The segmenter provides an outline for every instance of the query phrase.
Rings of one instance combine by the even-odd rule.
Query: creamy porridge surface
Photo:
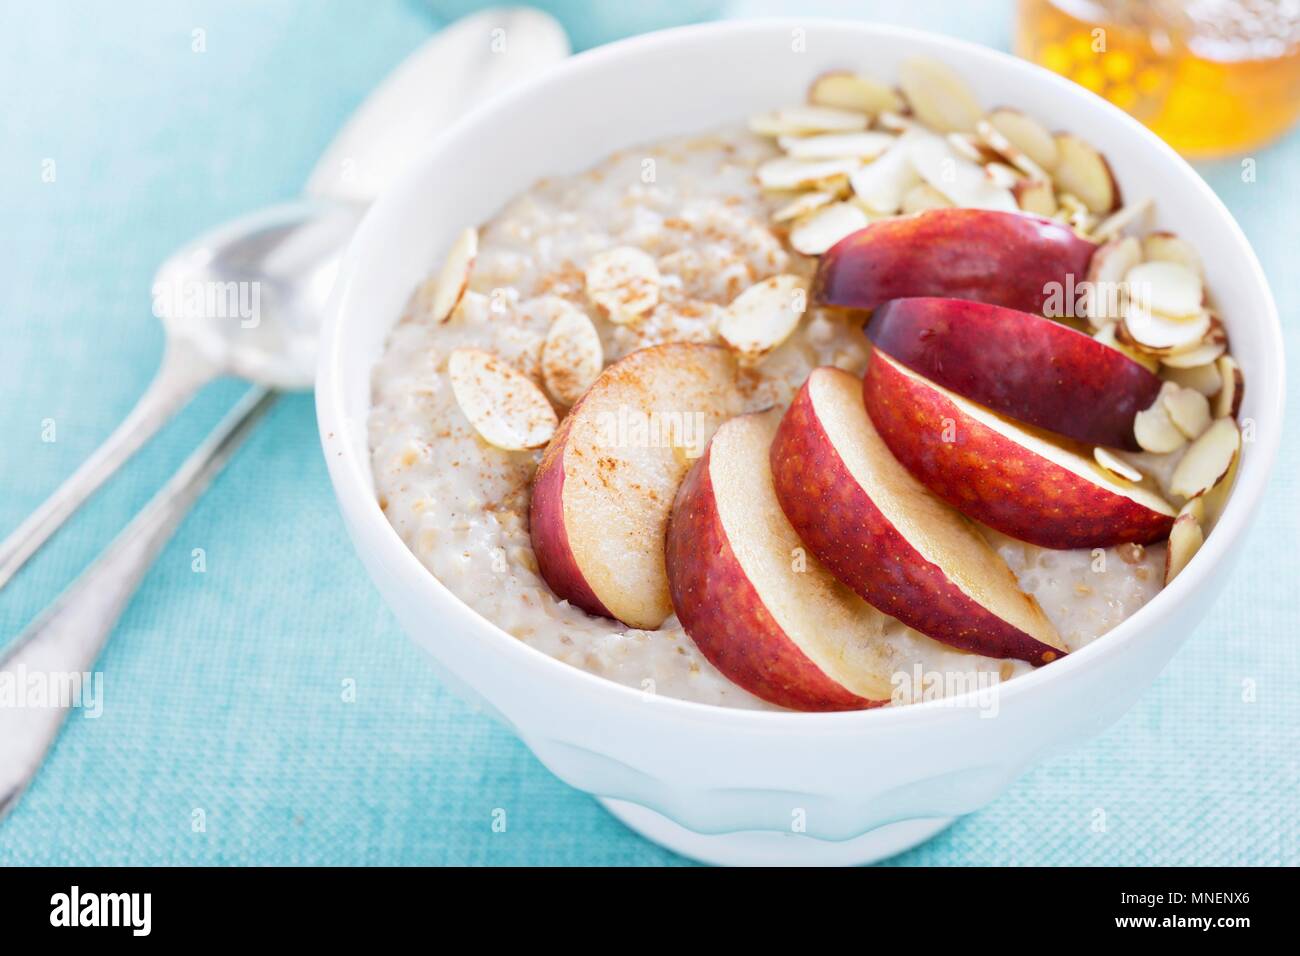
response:
[[[768,141],[732,128],[712,136],[685,138],[614,155],[588,172],[539,182],[484,225],[471,285],[451,322],[436,324],[428,317],[433,280],[416,291],[374,371],[370,439],[376,491],[388,520],[426,567],[465,603],[510,634],[553,657],[629,686],[705,703],[752,708],[773,708],[727,680],[701,654],[673,617],[656,631],[637,630],[593,616],[555,598],[538,573],[528,530],[529,484],[542,452],[508,452],[485,444],[459,411],[446,373],[450,352],[468,346],[489,350],[536,381],[545,334],[564,300],[590,314],[604,343],[606,363],[647,345],[673,341],[715,342],[721,310],[756,281],[782,272],[810,276],[815,262],[790,251],[768,224],[772,204],[752,182],[755,165],[776,153]],[[1048,551],[987,531],[990,540],[1074,651],[1122,621],[1154,596],[1161,586],[1165,544],[1091,551]],[[750,409],[787,404],[813,367],[832,364],[861,375],[867,360],[865,342],[857,326],[814,308],[793,336],[745,376]],[[660,302],[644,321],[617,326],[600,317],[584,295],[583,268],[593,255],[616,246],[636,246],[653,256],[663,278]],[[894,621],[890,624],[899,670],[991,672],[1004,679],[1031,669],[1025,662],[995,660],[956,651]]]

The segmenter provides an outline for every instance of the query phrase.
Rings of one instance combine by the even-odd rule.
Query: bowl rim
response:
[[[1084,647],[1049,665],[995,685],[999,708],[1085,669],[1097,668],[1122,655],[1129,644],[1203,585],[1245,535],[1271,476],[1281,438],[1286,389],[1282,331],[1277,306],[1258,257],[1230,211],[1191,165],[1144,125],[1099,96],[1046,69],[1005,52],[941,34],[850,19],[774,17],[710,22],[651,32],[588,50],[562,61],[528,85],[498,94],[444,131],[420,153],[367,211],[342,261],[321,336],[316,393],[318,427],[336,497],[351,521],[361,521],[368,541],[383,552],[385,569],[402,577],[401,587],[421,594],[421,602],[446,613],[444,625],[477,628],[486,642],[484,652],[509,658],[513,666],[541,671],[541,679],[590,695],[611,706],[652,702],[659,715],[727,722],[733,729],[804,733],[814,721],[819,731],[847,732],[899,722],[915,723],[957,719],[981,690],[904,706],[833,712],[752,709],[711,704],[645,692],[556,659],[514,637],[460,599],[418,560],[383,514],[371,492],[370,459],[353,454],[354,442],[337,439],[357,426],[345,413],[342,384],[346,360],[344,316],[355,311],[350,292],[360,250],[376,241],[376,210],[418,186],[424,168],[468,131],[491,121],[496,113],[520,101],[544,102],[554,84],[575,74],[599,71],[632,55],[695,39],[728,34],[766,35],[772,31],[804,28],[843,30],[934,50],[955,49],[1056,89],[1066,99],[1090,100],[1102,105],[1139,145],[1192,174],[1194,188],[1222,222],[1229,242],[1239,246],[1251,271],[1246,281],[1262,290],[1267,313],[1254,319],[1263,324],[1269,377],[1277,384],[1271,394],[1251,396],[1273,426],[1262,429],[1213,532],[1182,573],[1131,616]]]

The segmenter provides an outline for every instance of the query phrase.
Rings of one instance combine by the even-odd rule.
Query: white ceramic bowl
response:
[[[1283,396],[1283,343],[1275,305],[1251,247],[1223,205],[1190,167],[1140,124],[1083,89],[1019,59],[947,38],[855,22],[805,20],[729,22],[642,36],[575,57],[525,89],[498,99],[449,130],[368,213],[346,257],[322,344],[317,391],[319,426],[330,472],[348,529],[368,571],[407,632],[434,657],[446,682],[505,721],[558,777],[603,799],[620,818],[651,838],[698,859],[725,862],[854,862],[878,858],[907,847],[996,797],[1030,764],[1101,731],[1129,708],[1194,629],[1224,584],[1273,464],[1280,433]],[[649,696],[561,663],[514,639],[460,602],[410,554],[375,503],[367,443],[371,369],[409,294],[463,226],[482,222],[541,176],[579,171],[620,148],[741,120],[758,111],[802,100],[810,78],[831,67],[861,67],[888,81],[902,59],[919,54],[940,58],[964,76],[985,106],[1010,104],[1084,137],[1106,151],[1126,196],[1157,198],[1159,224],[1191,239],[1200,250],[1247,382],[1242,417],[1257,422],[1256,441],[1248,444],[1231,503],[1203,549],[1171,586],[1114,631],[1084,649],[1002,687],[995,718],[978,708],[933,703],[862,712],[810,714],[732,710]]]

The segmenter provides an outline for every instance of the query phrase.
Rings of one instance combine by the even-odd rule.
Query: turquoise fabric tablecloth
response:
[[[440,686],[372,589],[346,538],[330,492],[308,395],[284,399],[180,529],[127,611],[103,660],[105,709],[97,720],[74,716],[29,794],[0,829],[0,864],[365,864],[671,864],[683,861],[627,832],[592,800],[555,780],[509,733],[469,709]],[[294,194],[322,148],[367,90],[435,27],[421,3],[166,2],[96,5],[57,1],[5,6],[0,16],[0,87],[6,91],[0,169],[0,534],[12,528],[122,419],[157,364],[162,338],[148,299],[153,270],[172,248],[211,224]],[[1298,449],[1288,440],[1258,526],[1221,602],[1137,707],[1100,739],[1029,772],[1002,798],[896,862],[907,864],[1297,864],[1300,716],[1297,634]],[[10,639],[105,545],[235,399],[241,386],[227,381],[204,392],[0,597],[0,640]],[[1291,356],[1299,355],[1300,270],[1295,265],[1300,204],[1300,137],[1256,153],[1257,181],[1244,183],[1232,162],[1203,169],[1254,241],[1282,308]],[[909,22],[1005,48],[1010,33],[1007,4],[822,4],[817,11]],[[734,3],[731,13],[781,12],[781,3]],[[508,830],[493,832],[493,809],[507,810]],[[192,571],[192,549],[205,549],[206,572]],[[195,30],[204,30],[205,52],[194,52]]]

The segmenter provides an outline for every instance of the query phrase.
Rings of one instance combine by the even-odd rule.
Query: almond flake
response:
[[[989,162],[984,165],[985,173],[994,185],[1013,191],[1013,196],[1016,185],[1025,178],[1018,170],[1004,163],[998,162]]]
[[[890,111],[898,112],[904,108],[904,102],[895,90],[871,78],[845,71],[834,71],[822,75],[814,81],[809,91],[809,101],[815,105],[872,114]]]
[[[909,116],[900,111],[883,111],[876,118],[877,125],[882,129],[897,133],[903,133],[918,128],[918,124]]]
[[[1050,180],[1048,173],[1023,150],[1016,146],[1013,141],[987,120],[982,120],[977,126],[977,131],[982,142],[990,149],[1001,156],[1031,180],[1046,182]]]
[[[790,234],[790,244],[797,251],[805,255],[814,256],[821,255],[842,239],[868,225],[870,221],[866,213],[855,204],[848,202],[837,202],[816,211],[795,225]]]
[[[835,193],[829,191],[821,190],[801,194],[775,211],[772,216],[772,222],[779,223],[799,218],[829,203],[835,199]]]
[[[876,158],[897,141],[893,134],[875,131],[852,133],[830,133],[805,137],[783,136],[779,137],[779,145],[791,158],[805,160],[834,159],[857,159],[868,160]]]
[[[983,116],[983,110],[960,76],[950,67],[937,60],[921,57],[905,60],[899,67],[899,82],[905,97],[920,120],[928,126],[940,132],[973,132]]]
[[[998,108],[989,115],[988,122],[993,129],[1038,167],[1049,172],[1055,167],[1059,159],[1059,153],[1056,142],[1051,133],[1036,121],[1017,110],[1006,108]],[[994,146],[1000,152],[1006,153]]]
[[[454,396],[463,413],[484,440],[501,449],[512,451],[541,447],[551,440],[558,424],[554,409],[539,388],[528,378],[491,353],[478,349],[467,348],[454,350],[449,357],[449,374]]]
[[[794,275],[778,275],[759,282],[737,296],[726,309],[719,325],[719,333],[724,342],[739,354],[742,359],[751,362],[758,360],[786,340],[795,330],[806,307],[806,292],[802,279]]]
[[[1137,238],[1127,237],[1113,240],[1099,247],[1093,255],[1088,272],[1089,292],[1087,297],[1088,319],[1095,328],[1109,320],[1117,320],[1122,317],[1124,281],[1129,271],[1141,261],[1141,246]]]
[[[1184,569],[1203,544],[1204,536],[1201,526],[1193,516],[1185,513],[1176,519],[1171,530],[1166,553],[1164,583],[1165,587]]]
[[[1189,439],[1196,439],[1210,427],[1211,421],[1209,400],[1197,390],[1175,386],[1171,389],[1162,388],[1161,399],[1171,421]]]
[[[1137,483],[1143,480],[1142,473],[1125,461],[1104,447],[1098,446],[1094,448],[1094,457],[1097,464],[1107,472],[1129,482]]]
[[[899,212],[903,196],[914,186],[922,181],[912,164],[906,144],[912,133],[905,133],[896,144],[875,160],[850,174],[849,181],[855,195],[871,210],[880,215],[893,215]]]
[[[1220,419],[1237,417],[1243,396],[1244,380],[1240,368],[1231,356],[1223,355],[1216,364],[1223,385],[1217,395],[1214,412],[1216,417]]]
[[[555,299],[554,317],[548,330],[541,354],[541,372],[547,390],[556,401],[564,405],[572,405],[578,400],[603,369],[603,348],[598,332],[588,315],[563,299]]]
[[[1184,318],[1198,315],[1202,311],[1203,289],[1199,276],[1184,265],[1170,262],[1146,262],[1132,268],[1126,276],[1132,298],[1150,310],[1175,318]]]
[[[957,155],[944,139],[932,136],[918,136],[905,143],[911,162],[918,174],[928,183],[958,206],[1016,212],[1020,210],[1009,189],[994,183],[981,167]]]
[[[1157,355],[1178,352],[1198,345],[1210,330],[1211,325],[1209,316],[1204,314],[1190,318],[1172,318],[1144,307],[1141,302],[1133,298],[1135,287],[1129,286],[1130,298],[1126,304],[1121,334],[1127,334],[1138,347]]]
[[[1186,498],[1193,498],[1206,492],[1226,476],[1240,448],[1240,433],[1233,418],[1219,418],[1190,445],[1171,475],[1169,485],[1171,492]]]
[[[586,267],[585,276],[587,296],[616,324],[627,324],[635,321],[658,303],[661,277],[654,259],[647,253],[635,247],[623,246],[602,251],[593,256]]]
[[[430,310],[433,321],[439,323],[447,321],[465,293],[478,250],[478,238],[476,229],[469,228],[462,231],[453,244],[440,271],[433,295]]]
[[[904,196],[901,205],[901,212],[908,215],[932,209],[951,207],[952,203],[942,194],[927,183],[921,183],[911,188]]]
[[[1184,351],[1178,352],[1162,357],[1162,364],[1172,369],[1191,369],[1201,367],[1213,368],[1215,361],[1226,351],[1226,342],[1207,339],[1202,343]]]
[[[1166,383],[1162,388],[1156,400],[1151,407],[1137,413],[1134,422],[1134,435],[1139,445],[1143,450],[1156,454],[1166,454],[1176,450],[1186,443],[1186,437],[1174,424],[1169,415],[1163,400],[1168,391],[1178,387],[1172,383]]]
[[[1204,274],[1203,264],[1199,255],[1191,244],[1172,233],[1166,232],[1155,232],[1146,236],[1143,241],[1143,255],[1146,260],[1153,261],[1173,262],[1185,266],[1202,278]]]
[[[949,133],[945,138],[948,144],[957,154],[970,161],[981,165],[992,159],[992,155],[987,155],[981,147],[981,142],[974,134],[966,133]]]
[[[821,106],[795,106],[753,117],[749,125],[752,132],[766,136],[799,135],[826,132],[849,132],[867,129],[869,118],[865,113]]]
[[[850,175],[859,169],[861,162],[853,159],[835,159],[816,161],[806,161],[783,157],[766,161],[757,168],[757,178],[762,188],[772,190],[785,190],[798,189],[815,185],[819,182],[841,175]]]
[[[1179,518],[1185,515],[1192,517],[1199,523],[1204,523],[1206,511],[1204,501],[1204,496],[1200,496],[1187,500],[1177,514]]]
[[[1159,370],[1159,360],[1151,355],[1129,346],[1118,340],[1117,333],[1119,326],[1118,322],[1108,321],[1092,336],[1095,340],[1124,354],[1131,359],[1154,373]]]
[[[1052,173],[1059,188],[1076,196],[1084,203],[1091,213],[1106,214],[1116,208],[1119,199],[1118,190],[1106,160],[1097,150],[1081,139],[1070,134],[1059,134],[1056,138],[1058,161]]]
[[[1022,179],[1012,187],[1012,191],[1022,211],[1049,218],[1055,216],[1059,209],[1051,182],[1028,179]]]
[[[1154,202],[1148,198],[1138,203],[1127,205],[1119,209],[1100,222],[1092,231],[1093,238],[1099,241],[1108,241],[1120,235],[1131,226],[1148,215],[1154,209]]]
[[[1217,361],[1189,368],[1168,367],[1163,370],[1164,375],[1170,380],[1185,388],[1191,388],[1200,392],[1208,398],[1216,395],[1222,390],[1223,380],[1219,371]]]

